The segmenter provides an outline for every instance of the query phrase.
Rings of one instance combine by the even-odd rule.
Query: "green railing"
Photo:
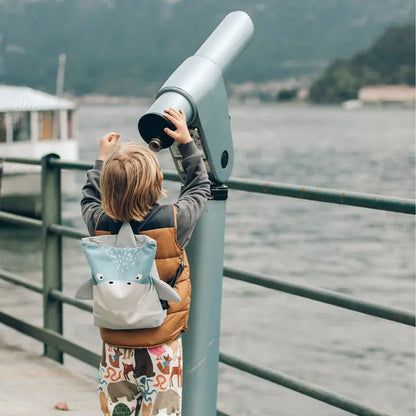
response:
[[[62,292],[62,237],[79,239],[87,235],[83,232],[61,224],[61,196],[60,181],[61,169],[80,170],[85,171],[93,166],[88,163],[73,163],[60,160],[56,155],[46,155],[41,161],[32,159],[12,158],[2,159],[6,162],[38,165],[42,166],[42,219],[39,220],[0,211],[0,220],[7,223],[38,229],[42,234],[43,274],[43,285],[37,285],[11,272],[0,269],[0,278],[6,281],[43,295],[43,306],[44,324],[43,328],[31,324],[0,311],[0,321],[44,343],[46,355],[63,363],[63,352],[96,367],[99,363],[99,355],[65,338],[62,331],[63,325],[62,304],[68,304],[91,313],[92,309],[90,304],[75,299]],[[416,210],[415,200],[376,195],[310,187],[232,178],[227,183],[230,189],[243,191],[319,201],[414,215]],[[296,284],[269,276],[244,271],[224,266],[225,277],[306,298],[414,327],[416,323],[416,316],[414,312],[385,306],[362,299],[327,290]],[[269,370],[232,356],[220,352],[219,360],[224,364],[298,392],[356,415],[369,416],[385,416],[387,413],[305,381],[276,371]],[[165,180],[180,181],[175,171],[164,172]],[[218,415],[227,416],[224,412],[218,411]]]

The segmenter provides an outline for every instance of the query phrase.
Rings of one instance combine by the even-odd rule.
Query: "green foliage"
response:
[[[259,2],[247,0],[101,0],[4,0],[0,2],[0,83],[23,84],[54,92],[59,53],[67,54],[65,89],[75,94],[95,93],[133,95],[153,95],[169,75],[184,59],[193,54],[228,12],[235,10],[244,10],[252,17],[255,27],[255,35],[250,45],[228,74],[228,82],[265,81],[320,73],[327,63],[343,55],[351,54],[368,44],[391,24],[410,19],[415,14],[414,0],[295,0],[287,1],[265,0]],[[410,77],[411,67],[401,69],[401,77]]]
[[[338,60],[328,67],[321,77],[310,87],[310,99],[316,102],[339,102],[351,99],[356,99],[360,88],[366,85],[389,84],[393,85],[400,84],[415,85],[415,24],[407,24],[390,28],[367,50],[359,53],[348,60]]]

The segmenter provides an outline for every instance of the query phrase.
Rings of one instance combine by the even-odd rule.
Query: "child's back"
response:
[[[132,410],[141,408],[143,414],[157,415],[158,403],[168,404],[178,416],[180,411],[182,364],[182,352],[180,334],[187,329],[191,296],[190,271],[184,248],[189,241],[197,220],[201,214],[210,192],[210,185],[203,160],[187,129],[184,114],[171,109],[164,114],[177,128],[175,132],[168,129],[167,134],[180,143],[178,147],[183,157],[183,165],[187,178],[178,199],[173,205],[159,205],[158,197],[164,194],[161,185],[163,177],[153,152],[136,144],[118,145],[119,134],[111,133],[100,140],[100,156],[93,169],[87,173],[87,181],[83,189],[83,197],[81,202],[83,218],[91,235],[117,234],[123,221],[129,221],[135,234],[144,234],[157,241],[156,263],[160,278],[168,283],[183,264],[183,269],[174,286],[182,301],[169,304],[165,322],[158,328],[131,330],[112,330],[100,327],[101,336],[104,342],[100,370],[100,400],[104,415],[111,415],[110,410],[115,408],[119,399]]]

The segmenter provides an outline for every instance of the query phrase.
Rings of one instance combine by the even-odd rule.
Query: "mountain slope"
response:
[[[331,60],[351,54],[368,45],[388,27],[394,23],[412,20],[414,13],[414,0],[259,0],[228,0],[224,2],[215,0],[0,0],[0,83],[24,84],[50,91],[54,90],[58,55],[63,52],[67,54],[66,89],[76,94],[97,92],[111,94],[153,94],[174,69],[187,57],[195,51],[228,12],[239,9],[248,12],[255,24],[255,37],[244,54],[233,67],[228,77],[233,82],[255,81],[259,82],[296,76],[318,74]]]
[[[338,102],[356,98],[360,88],[366,85],[389,84],[402,84],[415,85],[415,24],[408,24],[389,28],[369,49],[356,54],[350,59],[340,59],[334,62],[310,88],[310,99],[316,102]]]

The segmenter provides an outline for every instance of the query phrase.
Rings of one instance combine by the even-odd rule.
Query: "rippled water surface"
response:
[[[266,274],[287,281],[333,290],[390,306],[410,310],[415,310],[415,229],[413,216],[351,207],[231,191],[227,207],[227,220],[225,262],[229,266]],[[225,279],[223,287],[221,342],[222,351],[276,371],[300,378],[394,414],[412,416],[415,412],[415,341],[413,328],[302,298]],[[230,108],[235,150],[233,176],[327,188],[413,198],[415,186],[414,110],[397,108],[365,108],[358,111],[346,111],[340,108],[254,104],[250,105],[234,105]],[[218,408],[232,415],[324,415],[343,415],[347,413],[220,364]],[[92,161],[97,155],[99,138],[108,131],[120,131],[124,140],[137,138],[137,117],[144,112],[149,103],[145,101],[128,105],[82,106],[79,112],[82,160]],[[33,230],[2,227],[0,231],[0,251],[1,267],[22,274],[33,281],[41,280],[40,239]],[[37,294],[30,295],[5,283],[0,284],[11,295],[0,299],[0,308],[37,323],[41,323],[40,300]],[[65,334],[99,351],[99,339],[88,314],[66,306]],[[77,241],[65,239],[64,277],[66,290],[70,293],[89,272]],[[79,195],[72,195],[64,204],[64,222],[82,228],[79,207]],[[168,153],[160,155],[163,168],[173,169]],[[165,184],[173,198],[178,193],[178,184]],[[75,177],[81,186],[85,174],[81,173]],[[70,365],[79,366],[74,360],[68,360]],[[82,369],[92,375],[94,371]]]

